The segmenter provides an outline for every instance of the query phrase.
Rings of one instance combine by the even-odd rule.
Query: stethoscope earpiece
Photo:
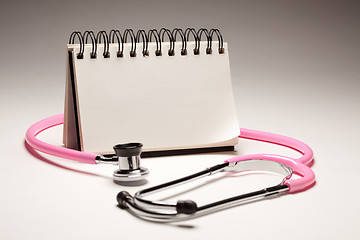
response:
[[[121,185],[125,182],[129,182],[140,181],[147,177],[149,173],[148,169],[140,167],[140,156],[143,144],[139,143],[127,143],[125,144],[118,144],[113,147],[114,151],[117,156],[118,160],[119,169],[114,172],[113,177],[114,182]]]

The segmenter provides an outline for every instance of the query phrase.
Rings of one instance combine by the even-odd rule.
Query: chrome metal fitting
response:
[[[125,182],[130,182],[143,180],[149,173],[148,169],[141,167],[140,164],[141,157],[140,156],[143,144],[139,143],[127,143],[125,144],[119,144],[114,146],[113,148],[117,156],[118,160],[119,169],[114,172],[113,177],[113,181],[118,184],[122,184]]]

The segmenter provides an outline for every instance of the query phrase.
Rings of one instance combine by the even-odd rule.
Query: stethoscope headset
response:
[[[239,138],[247,139],[271,143],[292,149],[302,154],[301,158],[293,158],[285,156],[270,154],[255,154],[239,156],[227,159],[222,163],[185,177],[169,182],[142,190],[132,195],[125,191],[121,191],[117,196],[118,206],[129,211],[139,217],[147,220],[163,222],[181,221],[201,216],[219,210],[237,205],[241,203],[286,193],[294,193],[306,190],[312,186],[315,182],[315,177],[314,173],[309,166],[313,160],[313,151],[309,146],[302,142],[295,139],[280,135],[241,128]],[[231,172],[254,171],[258,169],[259,165],[266,168],[267,171],[277,173],[285,176],[280,184],[257,191],[244,194],[205,205],[201,206],[197,206],[195,202],[190,200],[171,203],[156,201],[151,201],[144,198],[150,194],[171,187],[220,172]],[[119,144],[114,146],[115,156],[109,157],[92,153],[84,152],[53,145],[39,140],[35,137],[44,130],[63,124],[64,117],[62,113],[40,121],[32,125],[26,132],[26,142],[33,148],[41,152],[63,158],[89,164],[119,164],[119,169],[114,172],[114,182],[120,184],[124,182],[143,180],[149,173],[147,169],[140,166],[140,156],[142,148],[142,143],[133,143]],[[292,179],[293,173],[300,176],[300,178]]]

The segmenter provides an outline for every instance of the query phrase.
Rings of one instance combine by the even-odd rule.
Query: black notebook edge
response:
[[[144,158],[160,157],[171,156],[183,155],[200,154],[208,153],[221,152],[227,152],[234,151],[236,147],[232,146],[223,146],[219,147],[209,147],[201,148],[181,149],[166,150],[154,151],[146,151],[141,153],[141,157]],[[103,156],[108,157],[113,157],[116,155],[114,154],[106,154]]]
[[[219,147],[214,147],[200,148],[184,149],[170,150],[156,151],[142,152],[141,157],[144,158],[156,157],[171,156],[182,155],[199,154],[208,153],[219,152],[234,151],[236,147],[232,146],[223,146]]]
[[[73,51],[69,50],[68,53],[68,62],[69,66],[70,83],[69,81],[70,86],[67,90],[69,91],[68,98],[68,113],[67,111],[68,116],[67,121],[70,121],[67,123],[69,127],[67,134],[68,139],[72,138],[73,142],[66,147],[77,150],[81,150],[80,128],[79,125],[78,109],[77,98],[75,82],[74,66],[73,55]]]

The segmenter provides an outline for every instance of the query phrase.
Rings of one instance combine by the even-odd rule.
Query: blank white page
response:
[[[116,56],[119,44],[110,44],[110,58],[102,57],[103,45],[98,44],[97,59],[90,59],[91,45],[85,45],[84,59],[78,59],[74,56],[75,77],[78,101],[82,150],[91,152],[102,153],[112,152],[112,146],[119,143],[140,142],[144,144],[144,150],[167,150],[222,145],[221,143],[238,137],[239,131],[234,102],[231,81],[227,44],[224,43],[225,53],[220,55],[217,51],[217,42],[213,42],[213,54],[205,54],[206,42],[201,42],[200,55],[193,55],[194,42],[188,42],[188,53],[185,57],[180,55],[181,42],[177,42],[175,48],[175,56],[168,56],[169,43],[162,43],[162,56],[155,56],[156,43],[149,43],[149,57],[142,56],[142,43],[137,43],[137,56],[131,58],[129,54],[131,43],[124,44],[124,57],[120,58]],[[77,45],[69,45],[68,48],[73,48],[75,55],[79,50]]]

